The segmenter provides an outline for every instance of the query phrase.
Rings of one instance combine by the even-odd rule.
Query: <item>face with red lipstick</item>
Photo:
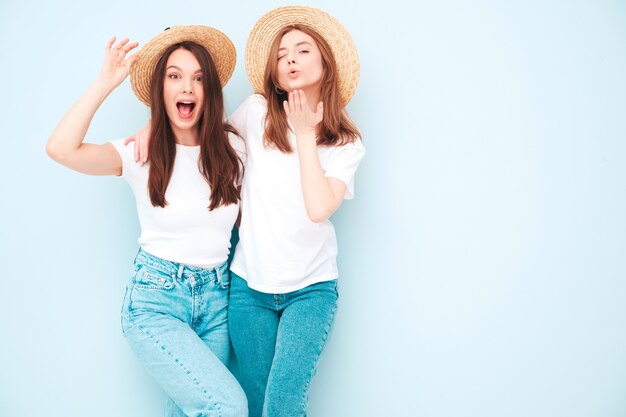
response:
[[[183,48],[179,48],[172,52],[167,61],[165,77],[163,83],[163,96],[165,108],[173,132],[178,142],[187,145],[197,145],[197,143],[189,143],[189,140],[197,142],[197,125],[202,113],[202,108],[204,100],[203,75],[200,65],[193,53]]]
[[[316,97],[319,95],[320,85],[324,70],[320,51],[314,39],[307,34],[299,30],[295,29],[284,34],[279,45],[276,68],[276,76],[280,88],[288,92],[297,89],[303,89],[308,96]]]

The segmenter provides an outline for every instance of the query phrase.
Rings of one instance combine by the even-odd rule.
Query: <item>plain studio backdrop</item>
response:
[[[339,239],[340,297],[337,321],[311,390],[310,417],[616,417],[626,415],[626,1],[468,1],[319,1],[306,3],[330,11],[348,28],[358,46],[361,63],[360,85],[348,109],[361,129],[367,154],[357,174],[355,199],[345,203],[333,217]],[[120,332],[119,312],[140,233],[132,193],[123,179],[85,176],[60,167],[45,155],[45,143],[59,120],[98,75],[106,42],[114,34],[144,43],[166,27],[183,24],[208,24],[229,34],[238,51],[238,64],[225,93],[229,114],[251,91],[244,69],[245,40],[255,21],[265,12],[284,3],[272,1],[109,1],[105,2],[2,0],[0,11],[2,161],[0,165],[0,417],[149,417],[161,415],[163,394],[138,363]],[[100,143],[132,134],[145,123],[149,111],[135,99],[127,80],[110,96],[95,117],[86,140]]]

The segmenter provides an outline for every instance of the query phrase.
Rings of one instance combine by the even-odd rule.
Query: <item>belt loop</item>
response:
[[[184,264],[180,263],[182,264],[179,264],[178,272],[177,275],[180,280],[181,278],[183,273],[184,265]]]
[[[219,266],[214,268],[216,276],[216,283],[221,285],[222,281],[222,271],[221,266]]]

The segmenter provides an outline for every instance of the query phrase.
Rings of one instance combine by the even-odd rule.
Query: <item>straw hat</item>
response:
[[[139,59],[131,68],[130,72],[132,89],[139,100],[148,105],[150,104],[150,96],[152,75],[158,61],[167,48],[174,44],[186,41],[191,41],[205,47],[213,59],[222,87],[228,82],[234,70],[236,59],[235,47],[228,37],[219,30],[207,26],[197,25],[185,25],[172,27],[159,34],[146,43],[138,53]]]
[[[325,39],[333,53],[338,72],[339,93],[342,100],[342,106],[346,105],[352,97],[358,83],[360,66],[356,47],[350,35],[337,19],[322,10],[306,6],[284,6],[272,10],[263,16],[257,21],[250,34],[246,47],[246,70],[250,81],[256,93],[263,93],[264,75],[272,42],[283,28],[291,25],[298,24],[309,27]]]

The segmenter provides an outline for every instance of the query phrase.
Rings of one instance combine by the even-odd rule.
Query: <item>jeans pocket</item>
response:
[[[169,289],[173,287],[175,283],[174,276],[142,264],[136,266],[136,271],[133,278],[133,285],[135,288],[152,289]]]

